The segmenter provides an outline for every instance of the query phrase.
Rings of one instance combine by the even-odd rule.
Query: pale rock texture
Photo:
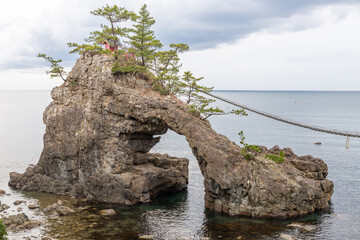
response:
[[[266,153],[278,154],[280,150],[277,146],[269,150],[263,147],[253,160],[246,160],[241,153],[241,148],[226,137],[215,132],[208,121],[195,114],[189,113],[189,106],[173,96],[163,96],[151,90],[151,82],[142,76],[130,74],[114,76],[110,70],[112,63],[107,56],[84,54],[76,63],[66,82],[52,91],[53,102],[46,108],[44,115],[46,130],[44,137],[44,149],[37,165],[27,169],[24,174],[11,173],[9,185],[18,189],[34,191],[41,191],[127,205],[149,201],[159,194],[176,191],[186,188],[188,177],[188,160],[157,154],[150,154],[149,151],[160,139],[153,136],[163,134],[169,129],[185,136],[193,153],[197,160],[204,178],[206,207],[213,211],[222,212],[232,215],[243,215],[257,217],[288,217],[300,215],[327,207],[333,191],[333,183],[327,179],[327,166],[322,160],[308,156],[298,157],[289,149],[283,149],[286,155],[286,162],[279,164],[264,157]]]
[[[22,230],[35,228],[41,226],[42,224],[40,221],[36,220],[29,219],[28,216],[23,213],[15,215],[11,215],[2,219],[3,220],[3,224],[6,226],[8,230],[14,231],[18,231]]]

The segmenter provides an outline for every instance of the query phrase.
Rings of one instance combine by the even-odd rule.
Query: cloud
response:
[[[307,0],[299,1],[277,0],[174,0],[141,0],[137,1],[125,0],[120,3],[116,0],[79,0],[75,1],[69,0],[35,0],[29,1],[21,0],[1,1],[0,6],[0,28],[1,34],[0,43],[2,47],[0,58],[0,74],[5,72],[9,73],[11,69],[24,70],[33,68],[38,69],[47,66],[45,62],[36,57],[39,52],[43,52],[55,58],[62,58],[65,67],[71,67],[74,63],[77,56],[68,54],[67,42],[81,42],[92,31],[99,28],[100,23],[106,23],[99,17],[93,16],[88,12],[106,4],[120,4],[137,12],[143,3],[147,3],[150,13],[157,21],[154,27],[155,33],[161,41],[167,44],[174,42],[184,42],[189,44],[191,50],[211,49],[216,47],[220,49],[226,45],[233,46],[240,39],[245,39],[264,31],[268,34],[279,34],[283,32],[293,32],[319,28],[329,21],[336,22],[346,18],[349,13],[348,9],[334,8],[329,16],[324,16],[312,14],[313,9],[317,7],[322,8],[328,4],[345,3],[354,7],[358,1],[342,0]],[[0,81],[4,81],[10,75],[0,75]]]
[[[268,0],[199,0],[195,1],[189,0],[178,0],[134,1],[128,0],[121,3],[128,8],[137,11],[143,3],[147,3],[151,14],[156,18],[157,22],[154,28],[159,39],[168,44],[174,42],[184,42],[189,44],[192,49],[203,49],[213,47],[221,43],[234,41],[260,29],[266,28],[286,19],[296,13],[316,4],[321,4],[338,1],[333,0],[323,1],[314,1],[306,0],[302,1]],[[101,18],[93,16],[88,12],[106,4],[120,4],[115,0],[106,1],[84,0],[54,0],[50,1],[44,0],[18,1],[4,1],[0,10],[1,18],[0,23],[2,35],[0,42],[2,46],[7,46],[0,58],[0,69],[6,69],[13,65],[17,67],[28,67],[27,59],[31,59],[39,52],[51,52],[64,59],[70,65],[77,57],[68,55],[67,42],[81,42],[92,31],[99,28],[100,23],[105,23]],[[304,29],[318,26],[316,22],[305,20],[303,25],[293,26],[293,29]],[[21,59],[12,59],[12,56],[22,55]],[[343,0],[340,2],[353,2],[347,0]]]
[[[303,15],[294,15],[285,22],[280,23],[272,28],[264,29],[253,33],[244,38],[239,40],[232,44],[220,44],[216,48],[190,52],[183,55],[184,70],[190,69],[198,76],[205,76],[207,85],[213,86],[217,89],[228,89],[287,90],[360,90],[360,83],[358,79],[360,72],[358,65],[360,57],[360,34],[357,30],[360,25],[360,7],[335,5],[326,7],[320,7]],[[286,30],[302,23],[303,19],[317,19],[318,27],[293,31]]]
[[[103,19],[90,14],[90,11],[100,7],[106,4],[117,4],[119,1],[92,1],[80,0],[76,1],[68,0],[54,0],[50,1],[44,0],[22,1],[19,0],[15,1],[5,1],[1,3],[0,12],[1,16],[0,21],[1,35],[0,44],[4,47],[0,56],[0,69],[19,68],[26,68],[33,64],[32,67],[39,67],[41,62],[35,60],[38,52],[45,52],[57,58],[62,58],[68,67],[73,64],[77,56],[68,54],[69,50],[66,44],[68,42],[77,42],[82,43],[91,31],[99,29],[101,23],[106,23]],[[124,1],[131,9],[136,5],[136,9],[140,8],[140,3],[132,4],[128,4],[134,1]]]
[[[199,0],[195,1],[187,0],[177,0],[169,1],[154,1],[161,4],[154,4],[154,13],[159,24],[156,28],[160,36],[168,42],[174,41],[187,42],[194,49],[200,49],[211,48],[221,43],[235,41],[240,38],[242,38],[253,32],[272,27],[282,21],[286,21],[290,17],[295,14],[303,14],[316,7],[337,3],[346,4],[353,4],[360,1],[342,0],[321,0],[317,1],[309,0],[296,1],[282,0],[226,0],[222,1],[216,0]],[[299,30],[317,27],[317,23],[305,19],[304,25],[299,23],[292,29]]]

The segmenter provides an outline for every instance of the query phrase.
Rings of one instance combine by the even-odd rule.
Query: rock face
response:
[[[163,96],[151,90],[151,83],[145,78],[129,74],[117,76],[112,75],[110,69],[111,63],[106,55],[88,55],[81,57],[74,66],[66,82],[52,91],[53,102],[45,109],[44,120],[47,129],[44,138],[44,148],[38,164],[27,169],[24,174],[11,173],[9,185],[18,189],[47,192],[86,198],[100,201],[131,205],[140,202],[145,202],[162,193],[181,190],[186,187],[188,178],[188,160],[157,154],[150,154],[149,151],[160,139],[153,136],[164,134],[168,128],[185,136],[197,160],[204,178],[206,207],[214,211],[222,212],[232,215],[244,215],[258,217],[288,217],[307,213],[327,206],[333,191],[333,183],[327,179],[327,166],[323,161],[310,156],[298,157],[289,149],[284,149],[286,162],[279,164],[265,158],[265,154],[277,154],[280,150],[277,146],[269,150],[261,146],[261,153],[254,153],[255,158],[247,161],[241,152],[241,148],[224,136],[215,132],[207,121],[196,115],[189,113],[188,106],[174,96]]]

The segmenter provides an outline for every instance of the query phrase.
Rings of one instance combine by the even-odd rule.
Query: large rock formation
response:
[[[151,90],[151,83],[143,77],[130,74],[117,76],[112,75],[110,70],[111,62],[105,54],[92,56],[88,54],[81,57],[75,65],[66,82],[52,91],[53,102],[47,107],[44,116],[46,131],[44,138],[44,148],[39,162],[34,168],[28,168],[24,174],[11,173],[9,185],[17,189],[55,193],[121,204],[131,204],[148,201],[158,194],[182,189],[186,187],[188,175],[187,169],[188,161],[164,155],[147,153],[160,140],[152,136],[164,134],[169,128],[178,133],[185,136],[197,160],[204,178],[206,207],[214,211],[223,212],[232,215],[244,215],[258,217],[287,217],[301,215],[327,206],[333,191],[333,183],[327,179],[327,166],[323,161],[310,156],[298,157],[289,149],[284,149],[286,160],[281,164],[265,158],[265,154],[271,153],[276,154],[281,150],[277,147],[269,150],[261,146],[261,152],[253,152],[255,158],[247,161],[241,152],[241,148],[224,136],[215,132],[207,121],[196,115],[189,113],[188,106],[174,96],[163,96]]]

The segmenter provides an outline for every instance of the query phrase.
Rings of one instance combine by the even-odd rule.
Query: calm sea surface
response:
[[[360,239],[360,139],[350,138],[350,150],[345,150],[345,137],[316,132],[289,125],[249,113],[248,117],[230,116],[211,117],[210,121],[214,129],[234,141],[239,142],[237,133],[243,129],[248,144],[264,145],[269,148],[275,145],[292,148],[297,155],[311,155],[321,158],[327,163],[329,173],[328,178],[334,182],[335,189],[331,202],[331,209],[287,221],[253,220],[248,218],[230,217],[209,212],[204,207],[204,196],[203,179],[194,157],[184,137],[170,131],[162,137],[160,143],[153,148],[152,152],[168,153],[169,155],[188,158],[190,162],[189,185],[187,191],[160,198],[149,204],[144,204],[128,207],[70,200],[73,207],[90,206],[86,211],[51,222],[47,227],[49,234],[60,239],[137,239],[139,235],[148,234],[155,235],[157,239],[172,239],[210,237],[214,239],[237,239],[240,235],[244,239],[278,239],[282,232],[303,239]],[[42,139],[45,129],[42,119],[42,113],[51,100],[49,91],[0,91],[0,188],[10,192],[11,196],[0,197],[1,202],[10,205],[9,214],[18,213],[12,202],[18,199],[26,199],[29,203],[38,201],[42,208],[56,201],[57,197],[48,194],[26,193],[10,190],[7,185],[10,171],[23,172],[29,164],[37,164],[43,145]],[[294,120],[333,129],[355,132],[360,132],[360,92],[288,92],[216,91],[215,94],[255,108]],[[316,225],[316,231],[306,232],[286,228],[286,224],[295,221]],[[114,208],[118,214],[112,218],[105,218],[93,216],[97,211],[109,207]],[[47,229],[43,228],[27,233],[19,233],[9,239],[17,239],[21,236],[35,235]],[[24,207],[26,213],[35,218],[40,218],[43,216],[36,216]],[[225,108],[229,106],[222,103],[218,103]],[[315,145],[314,142],[321,142],[323,145]]]

